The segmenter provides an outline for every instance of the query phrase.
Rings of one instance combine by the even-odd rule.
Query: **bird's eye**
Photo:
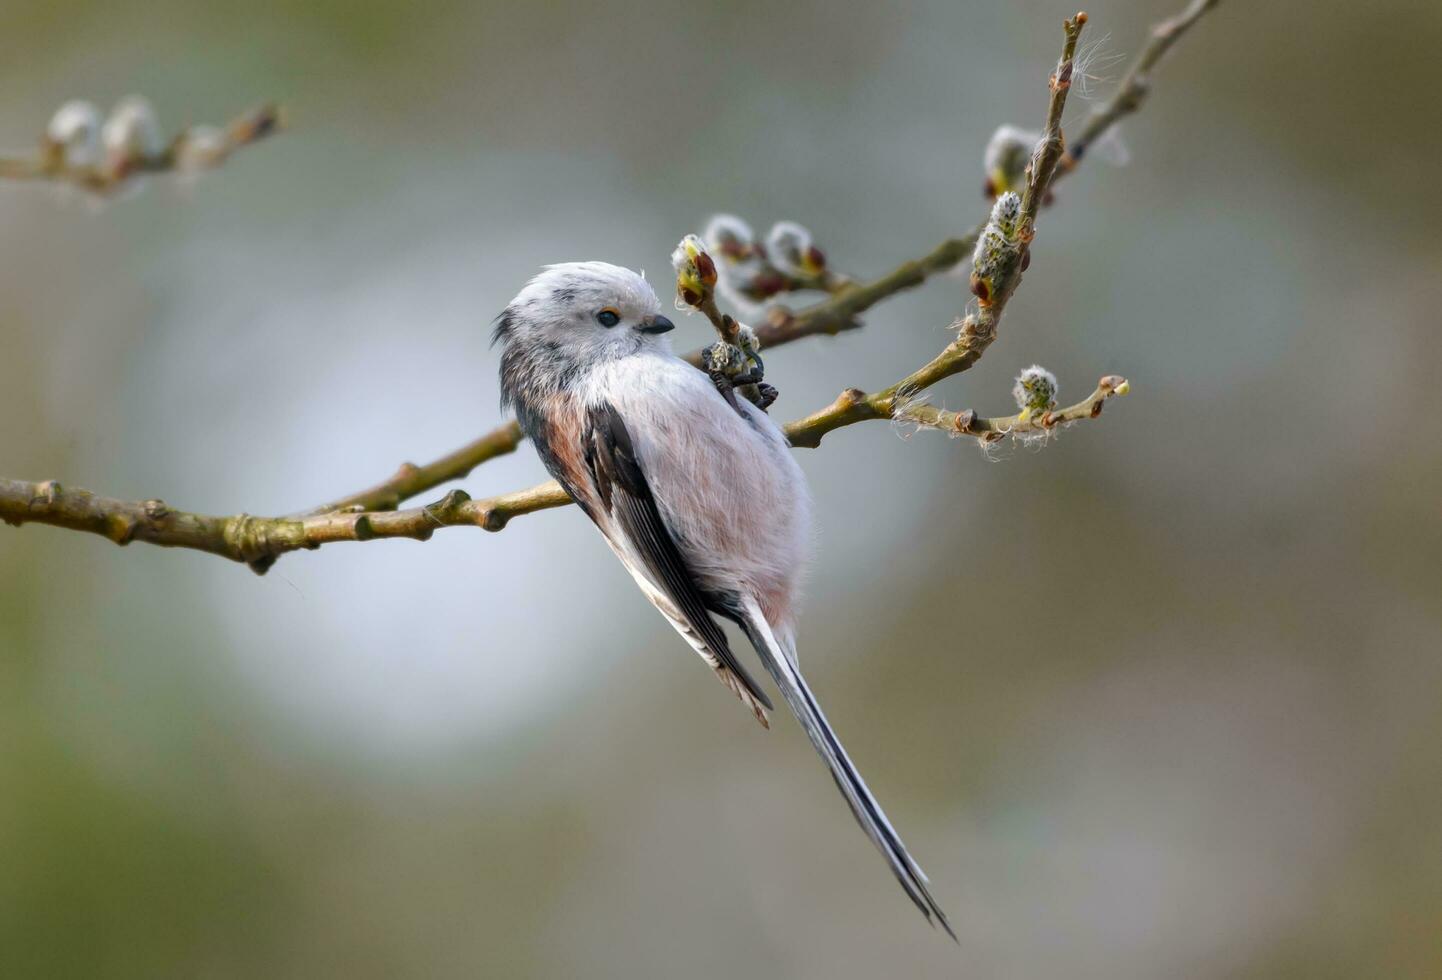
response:
[[[616,326],[620,321],[620,315],[616,310],[609,308],[604,308],[596,314],[596,319],[603,327],[610,328]]]

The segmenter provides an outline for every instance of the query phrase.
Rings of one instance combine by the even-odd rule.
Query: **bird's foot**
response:
[[[721,340],[704,350],[701,356],[702,364],[720,394],[739,414],[741,410],[736,399],[737,392],[764,412],[777,399],[777,391],[773,386],[764,383],[764,364],[756,351],[753,337],[744,349]]]

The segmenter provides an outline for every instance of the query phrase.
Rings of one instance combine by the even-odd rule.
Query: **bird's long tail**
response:
[[[777,638],[756,602],[749,598],[742,601],[743,615],[741,624],[794,714],[816,749],[829,766],[833,778],[860,825],[884,856],[904,890],[929,921],[936,922],[956,941],[956,936],[946,916],[929,893],[926,876],[913,859],[846,753],[801,674],[793,655]]]

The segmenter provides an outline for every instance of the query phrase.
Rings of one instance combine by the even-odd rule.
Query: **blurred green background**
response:
[[[1133,379],[1134,395],[1035,454],[856,426],[799,457],[814,485],[821,534],[801,643],[812,684],[958,926],[961,950],[927,929],[888,875],[789,717],[763,733],[649,607],[577,511],[529,516],[498,536],[465,531],[288,556],[265,578],[218,559],[36,527],[0,528],[0,974],[6,977],[505,976],[1425,977],[1442,975],[1442,342],[1442,221],[1436,76],[1442,6],[1397,0],[1372,4],[1223,4],[1162,66],[1152,102],[1124,128],[1131,166],[1088,162],[1044,216],[1031,270],[985,360],[934,396],[949,407],[1003,413],[1014,372],[1037,360],[1059,373],[1067,401],[1113,371]],[[1043,3],[214,4],[6,2],[0,39],[0,146],[27,147],[62,100],[146,93],[169,126],[220,119],[262,98],[285,101],[294,126],[191,188],[166,180],[100,210],[43,185],[0,185],[0,472],[213,513],[291,511],[376,481],[402,460],[433,458],[500,420],[489,320],[542,262],[604,257],[666,278],[669,247],[715,210],[808,223],[841,271],[877,275],[982,217],[980,153],[997,123],[1039,124],[1065,7]],[[767,358],[783,419],[898,377],[941,347],[966,283],[942,278],[871,313],[866,330],[793,345]],[[1092,38],[1129,57],[1179,0],[1091,3]],[[476,495],[527,485],[544,474],[527,447],[463,482]],[[678,347],[706,337],[695,317],[678,330]]]

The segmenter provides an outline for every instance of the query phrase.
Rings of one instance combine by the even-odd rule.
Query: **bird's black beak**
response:
[[[640,331],[647,334],[660,334],[668,332],[674,329],[674,323],[666,317],[658,314],[644,322],[644,325],[639,328]]]

